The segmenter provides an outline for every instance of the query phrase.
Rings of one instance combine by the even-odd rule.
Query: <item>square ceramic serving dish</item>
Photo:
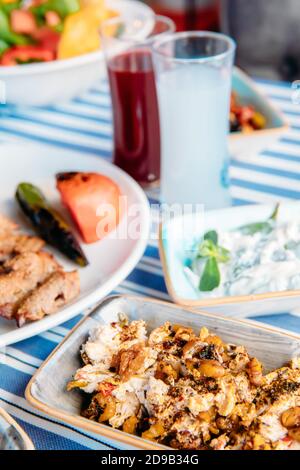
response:
[[[32,406],[62,421],[94,434],[119,443],[122,448],[153,450],[166,448],[157,444],[81,417],[80,412],[82,405],[82,395],[78,391],[66,392],[66,385],[74,373],[81,365],[79,354],[80,347],[87,339],[89,331],[100,324],[107,323],[117,320],[117,315],[121,312],[126,314],[130,321],[142,319],[146,321],[150,331],[168,321],[177,324],[183,324],[198,331],[203,325],[222,337],[224,341],[243,345],[248,349],[250,354],[261,360],[266,372],[281,366],[292,358],[300,355],[300,337],[278,329],[261,325],[251,321],[239,320],[224,318],[204,312],[195,312],[167,303],[140,297],[122,296],[115,296],[107,299],[92,313],[81,321],[55,350],[32,378],[26,390],[26,397]]]
[[[266,120],[266,128],[261,130],[255,130],[249,133],[236,132],[230,133],[229,142],[229,149],[231,157],[238,159],[249,159],[254,154],[258,154],[279,138],[288,130],[289,126],[285,117],[270,101],[259,89],[253,80],[239,68],[235,67],[233,73],[232,87],[242,105],[250,105],[254,106],[255,110],[262,114]]]
[[[274,209],[274,205],[250,205],[196,213],[192,213],[176,217],[161,224],[159,238],[160,257],[162,262],[166,285],[171,298],[178,304],[196,308],[200,308],[227,316],[243,318],[253,315],[263,315],[290,312],[300,308],[300,290],[277,292],[268,292],[261,294],[245,295],[211,298],[205,293],[198,291],[192,284],[185,272],[184,268],[192,258],[194,254],[193,248],[202,238],[203,234],[209,230],[232,230],[249,223],[267,220]],[[300,206],[298,202],[280,204],[278,219],[279,223],[298,219],[300,224]]]

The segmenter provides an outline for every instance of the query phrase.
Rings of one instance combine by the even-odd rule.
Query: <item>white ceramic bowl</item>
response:
[[[235,67],[233,73],[233,90],[244,105],[251,105],[266,118],[266,128],[261,130],[255,130],[249,133],[235,132],[230,134],[229,141],[229,149],[231,157],[240,160],[246,160],[268,148],[273,142],[277,140],[287,131],[289,126],[287,121],[281,111],[275,107],[270,101],[258,88],[253,80],[239,68]]]
[[[103,51],[99,51],[65,60],[58,60],[46,63],[30,64],[21,66],[9,67],[0,66],[0,83],[4,83],[5,97],[5,102],[20,105],[52,105],[66,101],[83,92],[93,85],[93,83],[105,76],[105,61]],[[107,0],[107,6],[115,10],[137,18],[143,18],[148,17],[151,25],[153,15],[153,11],[146,5],[136,0]],[[147,21],[145,29],[147,30]],[[147,31],[144,32],[146,37]]]
[[[255,315],[266,315],[299,310],[300,300],[300,290],[269,292],[249,295],[241,293],[242,295],[213,298],[197,291],[190,282],[184,271],[184,264],[190,256],[190,250],[207,230],[232,230],[249,223],[266,220],[274,209],[274,205],[250,205],[209,211],[186,214],[167,220],[160,225],[160,254],[167,288],[171,297],[177,304],[199,309],[200,308],[210,312],[232,317],[243,318]],[[281,203],[278,218],[279,223],[284,223],[299,219],[299,202]]]

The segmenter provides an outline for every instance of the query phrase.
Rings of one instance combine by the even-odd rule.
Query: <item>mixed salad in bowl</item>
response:
[[[103,0],[0,0],[0,66],[10,66],[41,62],[47,62],[59,59],[67,59],[95,51],[100,48],[99,26],[101,22],[111,17],[118,15],[118,13],[108,8]]]
[[[153,12],[148,5],[136,0],[0,0],[0,79],[2,87],[5,91],[5,100],[7,104],[37,106],[49,106],[68,101],[86,91],[106,75],[104,54],[99,33],[99,29],[103,21],[111,17],[125,14],[130,17],[135,18],[143,24],[144,28],[142,32],[146,35],[153,22]]]

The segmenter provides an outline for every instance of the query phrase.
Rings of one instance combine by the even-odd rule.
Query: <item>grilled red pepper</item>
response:
[[[30,45],[25,45],[23,46],[15,46],[5,51],[2,57],[1,61],[1,65],[6,66],[11,66],[19,64],[23,64],[35,62],[46,62],[54,60],[55,56],[54,52],[49,49],[44,48],[40,46]]]
[[[56,54],[57,49],[60,38],[60,34],[52,29],[46,26],[44,26],[40,28],[32,35],[37,44],[36,45],[41,47],[43,49],[49,50]]]

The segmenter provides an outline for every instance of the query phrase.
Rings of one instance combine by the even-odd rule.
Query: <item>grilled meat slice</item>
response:
[[[14,232],[18,227],[14,222],[4,216],[0,214],[0,233],[1,235],[6,234],[10,232]]]
[[[28,252],[19,255],[3,264],[3,273],[0,274],[0,316],[7,318],[12,318],[20,302],[34,289],[40,284],[44,282],[52,273],[60,269],[60,266],[50,254],[43,252],[34,253]]]
[[[12,255],[17,255],[22,253],[31,252],[38,252],[44,247],[45,243],[41,238],[20,234],[11,233],[5,234],[0,234],[0,261],[4,261]]]
[[[54,273],[42,284],[33,291],[22,303],[16,312],[15,317],[19,326],[22,326],[27,320],[32,321],[39,320],[46,315],[50,315],[56,312],[60,308],[70,302],[79,295],[80,289],[80,283],[78,271],[70,272],[59,271]]]

